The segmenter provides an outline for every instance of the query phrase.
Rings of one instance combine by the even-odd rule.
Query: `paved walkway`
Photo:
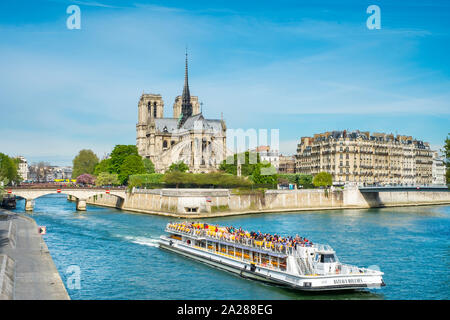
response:
[[[65,287],[57,270],[42,236],[38,234],[38,227],[36,223],[32,218],[0,209],[0,299],[31,300],[65,300],[70,299]],[[12,285],[12,290],[7,291]],[[9,256],[9,260],[4,258]]]

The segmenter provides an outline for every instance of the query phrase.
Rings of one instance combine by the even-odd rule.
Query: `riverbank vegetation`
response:
[[[5,154],[0,153],[0,185],[4,186],[19,183],[22,179],[18,171],[19,159],[17,158],[12,158]]]
[[[191,173],[187,164],[181,161],[171,164],[166,173],[155,173],[155,167],[151,160],[140,156],[135,145],[116,145],[108,157],[99,161],[91,150],[82,150],[74,160],[77,165],[76,175],[81,172],[79,176],[88,174],[96,179],[90,183],[99,186],[108,186],[127,185],[130,191],[134,188],[232,188],[240,192],[258,192],[269,189],[276,189],[280,184],[290,188],[294,186],[305,189],[317,187],[313,182],[313,176],[304,174],[278,174],[276,168],[268,162],[262,161],[258,153],[248,152],[233,155],[221,163],[217,172],[205,173]]]

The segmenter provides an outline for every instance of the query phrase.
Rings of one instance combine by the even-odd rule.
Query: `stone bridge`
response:
[[[113,195],[120,198],[124,201],[126,196],[126,190],[122,189],[119,190],[115,189],[89,188],[66,188],[62,187],[60,188],[54,187],[56,188],[11,188],[6,191],[11,194],[15,195],[17,197],[25,199],[25,211],[32,211],[34,206],[34,199],[50,194],[57,194],[59,193],[69,195],[76,198],[76,209],[82,211],[86,211],[86,202],[88,198],[98,195],[104,194],[108,194]]]

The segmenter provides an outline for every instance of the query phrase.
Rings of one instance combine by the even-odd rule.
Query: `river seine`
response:
[[[246,279],[157,248],[156,240],[163,232],[169,218],[88,205],[86,213],[76,212],[74,203],[67,201],[65,195],[50,195],[36,199],[32,216],[38,224],[47,227],[47,233],[44,237],[56,265],[72,299],[304,299],[450,299],[450,206],[431,206],[354,210],[315,211],[298,213],[260,214],[208,219],[209,223],[239,227],[250,230],[288,235],[298,234],[318,243],[327,243],[333,247],[342,262],[364,267],[377,266],[384,272],[386,287],[358,292],[323,294],[303,293]],[[24,201],[18,201],[16,212],[24,212]]]

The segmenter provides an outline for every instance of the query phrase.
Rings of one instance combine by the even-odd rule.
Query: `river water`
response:
[[[51,254],[72,299],[280,299],[450,299],[450,206],[430,206],[357,210],[341,210],[261,214],[207,219],[209,223],[239,227],[250,230],[288,235],[300,234],[317,243],[327,243],[335,249],[339,258],[343,262],[363,267],[378,266],[385,274],[386,287],[356,292],[325,294],[303,293],[242,278],[232,274],[157,248],[156,240],[162,233],[170,218],[136,213],[89,205],[86,212],[76,212],[74,203],[67,201],[65,195],[49,195],[37,199],[32,216],[38,224],[47,227],[47,233],[44,237]],[[24,212],[24,201],[18,201],[16,212]]]

